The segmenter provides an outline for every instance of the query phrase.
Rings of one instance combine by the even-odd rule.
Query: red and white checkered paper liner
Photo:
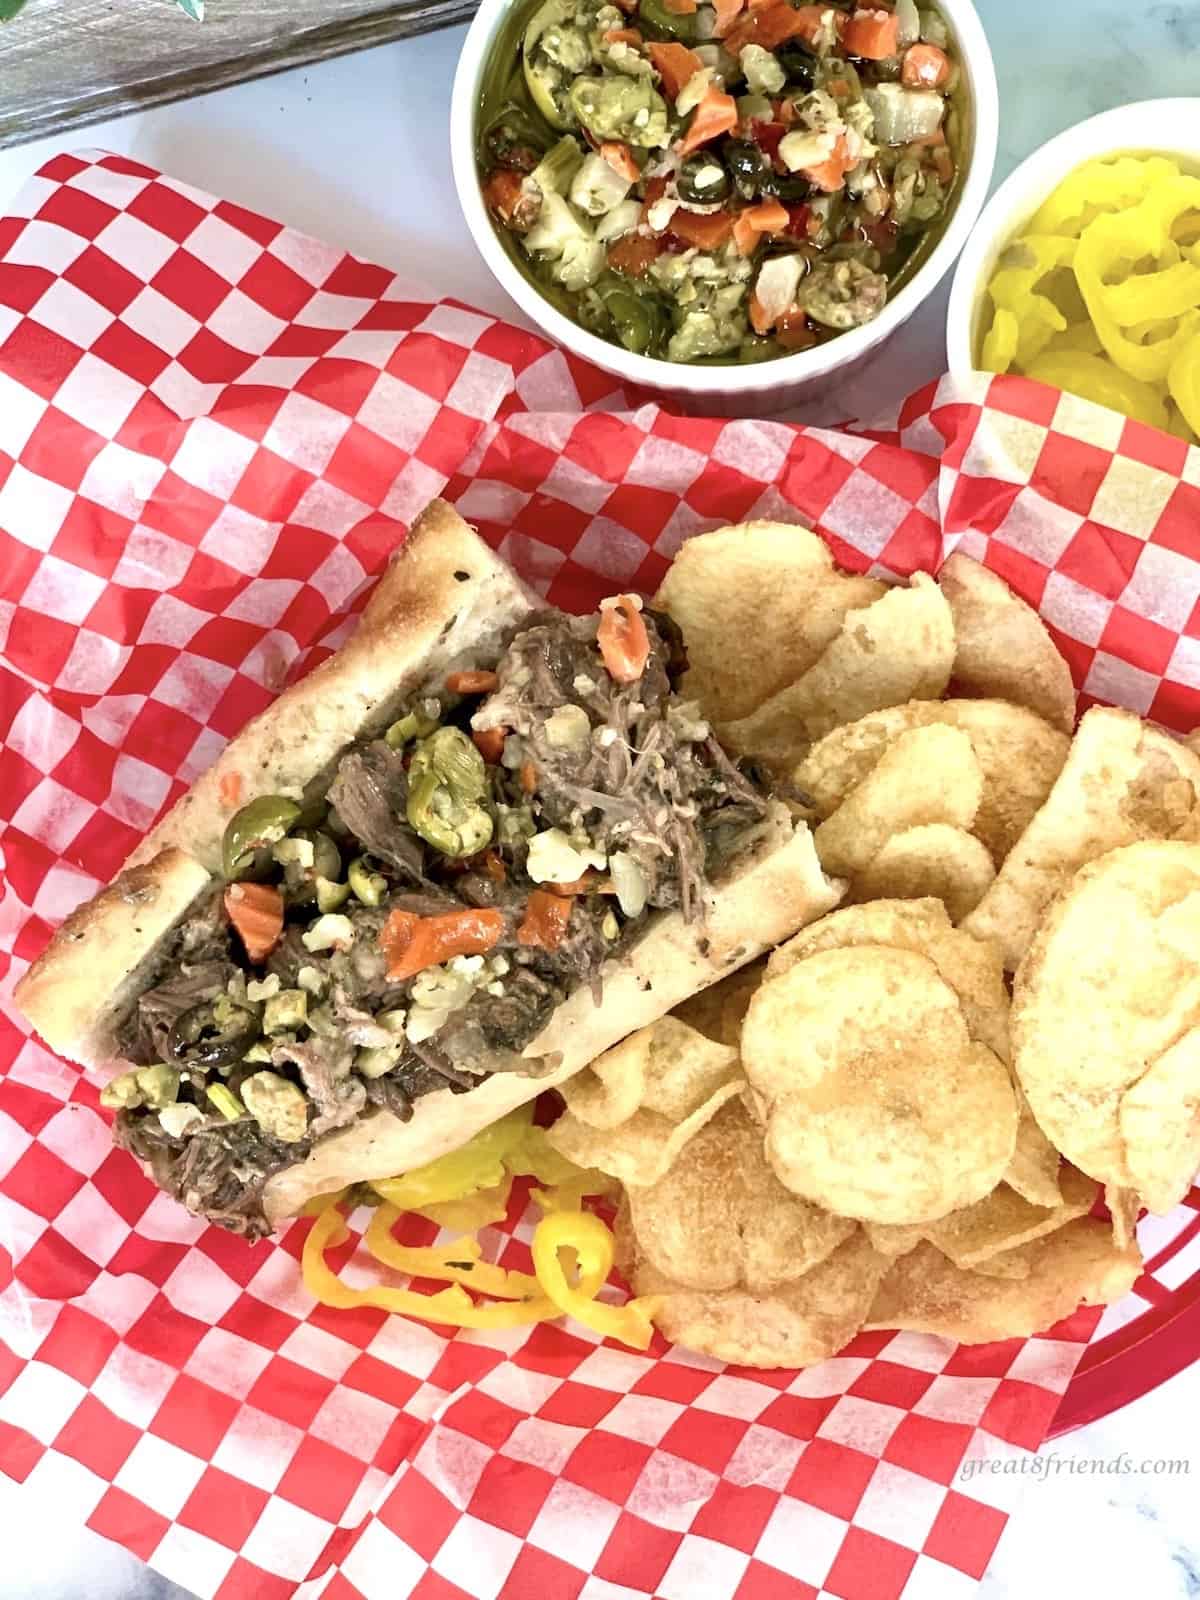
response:
[[[773,423],[676,418],[532,336],[462,306],[415,302],[393,275],[121,157],[57,157],[31,182],[0,229],[0,768],[2,1030],[0,1034],[0,1466],[200,1596],[556,1600],[812,1600],[950,1600],[970,1594],[996,1545],[1018,1477],[988,1472],[955,1484],[960,1462],[1038,1447],[1098,1318],[1083,1312],[1041,1337],[966,1350],[924,1335],[861,1335],[839,1358],[798,1374],[735,1369],[661,1345],[637,1355],[569,1324],[488,1337],[311,1306],[296,1269],[306,1224],[256,1249],[187,1217],[112,1149],[93,1083],[28,1037],[9,1000],[12,983],[66,912],[112,875],[148,825],[294,670],[337,646],[364,591],[423,504],[442,492],[557,603],[580,610],[619,585],[652,590],[686,534],[757,515],[817,522],[846,566],[904,575],[958,546],[985,560],[1042,609],[1086,696],[1120,701],[1180,729],[1200,719],[1200,456],[1176,441],[1021,380],[922,391],[889,433],[839,434]],[[1171,1272],[1138,1286],[1157,1301],[1191,1271],[1197,1218],[1163,1234]],[[531,1222],[517,1215],[485,1238],[506,1265],[527,1266]],[[375,1271],[359,1254],[346,1271],[357,1282]]]

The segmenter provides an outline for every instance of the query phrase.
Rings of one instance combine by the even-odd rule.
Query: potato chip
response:
[[[1108,1183],[1104,1190],[1104,1202],[1110,1214],[1113,1238],[1118,1249],[1125,1249],[1136,1237],[1136,1226],[1141,1210],[1140,1200],[1135,1191]]]
[[[837,1214],[884,1223],[932,1222],[985,1196],[998,1183],[1015,1147],[1017,1105],[1006,1067],[990,1049],[971,1040],[957,994],[928,957],[907,950],[867,945],[821,951],[799,961],[781,976],[769,977],[751,1001],[742,1033],[742,1058],[748,1080],[766,1115],[766,1156],[786,1187]]]
[[[970,1269],[973,1273],[986,1277],[1012,1280],[1026,1278],[1030,1275],[1030,1263],[1028,1257],[1017,1247],[1011,1251],[999,1252],[986,1258]]]
[[[1045,799],[1066,760],[1070,739],[1028,710],[999,701],[954,699],[942,702],[918,701],[881,711],[835,730],[819,742],[793,774],[796,785],[812,798],[821,819],[830,816],[850,792],[868,776],[888,746],[907,730],[944,722],[967,733],[983,774],[983,792],[971,832],[985,844],[999,865]]]
[[[735,1079],[714,1091],[695,1111],[677,1123],[658,1112],[641,1109],[618,1127],[607,1129],[592,1128],[568,1111],[546,1131],[551,1147],[577,1165],[602,1171],[631,1188],[655,1183],[665,1176],[686,1145],[725,1104],[742,1092],[743,1080]]]
[[[932,899],[903,901],[876,901],[831,912],[776,949],[767,961],[767,978],[780,976],[806,957],[821,951],[865,945],[882,945],[929,956],[942,979],[957,993],[969,1035],[1008,1062],[1011,1054],[1008,1023],[1009,999],[997,947],[976,940],[951,926],[944,904]]]
[[[926,1230],[923,1224],[882,1224],[865,1221],[862,1226],[874,1249],[890,1259],[906,1254],[923,1242]]]
[[[1028,1336],[1045,1331],[1083,1305],[1110,1304],[1127,1293],[1141,1271],[1141,1258],[1135,1244],[1118,1249],[1106,1224],[1090,1218],[1080,1218],[1018,1249],[1030,1267],[1022,1279],[1002,1279],[957,1267],[928,1242],[893,1262],[877,1293],[866,1323],[866,1329],[894,1329],[930,1333],[968,1344]]]
[[[559,1087],[569,1112],[580,1122],[592,1128],[607,1129],[618,1127],[629,1120],[641,1106],[650,1047],[650,1028],[632,1034],[597,1058],[585,1069]]]
[[[1133,1184],[1150,1211],[1161,1214],[1168,1212],[1183,1199],[1200,1165],[1200,1028],[1193,1027],[1153,1062],[1122,1098],[1119,1115],[1120,1133],[1124,1142],[1126,1166]]]
[[[953,659],[954,637],[950,608],[937,586],[924,572],[913,575],[908,587],[892,589],[875,603],[847,615],[837,636],[804,674],[766,700],[749,716],[720,723],[721,740],[738,754],[751,755],[776,771],[790,771],[812,743],[842,723],[853,721],[875,710],[915,700],[936,699],[947,687]],[[751,625],[744,636],[758,647],[758,629]]]
[[[693,1112],[717,1090],[738,1073],[737,1051],[705,1037],[676,1016],[667,1015],[649,1027],[639,1030],[594,1060],[588,1068],[559,1087],[569,1112],[582,1122],[596,1129],[610,1129],[625,1123],[640,1108],[656,1112],[677,1123]]]
[[[957,640],[952,677],[962,692],[984,698],[1002,700],[1026,707],[1069,735],[1075,725],[1076,697],[1070,671],[1035,609],[1015,594],[998,575],[965,555],[955,553],[944,562],[937,579],[952,609]]]
[[[943,903],[952,922],[959,922],[979,901],[996,876],[990,853],[976,837],[961,828],[937,821],[905,829],[891,835],[867,866],[854,877],[851,894],[854,900],[933,898]]]
[[[934,724],[901,734],[884,752],[869,774],[849,793],[835,811],[815,829],[814,841],[823,870],[832,875],[851,878],[865,871],[894,834],[935,822],[969,830],[982,797],[983,775],[967,734],[948,725]]]
[[[676,1007],[674,1016],[708,1038],[736,1048],[740,1037],[742,1022],[751,997],[764,978],[767,961],[763,958],[743,967]]]
[[[860,1229],[809,1272],[760,1296],[744,1290],[709,1292],[682,1289],[640,1258],[631,1270],[635,1293],[662,1297],[652,1319],[671,1342],[724,1361],[766,1369],[804,1367],[835,1356],[859,1330],[889,1262],[874,1251]]]
[[[1010,1252],[1090,1212],[1099,1192],[1096,1182],[1069,1165],[1062,1171],[1062,1201],[1052,1209],[1032,1206],[1003,1182],[980,1202],[951,1214],[926,1229],[926,1239],[959,1267],[974,1269],[1002,1252]]]
[[[682,693],[699,701],[707,716],[718,721],[742,718],[807,670],[837,634],[848,611],[870,605],[887,591],[882,582],[836,572],[829,548],[818,535],[803,527],[759,520],[698,535],[682,544],[654,601],[682,627],[690,666],[683,680]],[[731,648],[731,642],[752,640],[755,649]]]
[[[1185,1193],[1196,1169],[1195,1103],[1198,1081],[1194,1031],[1200,1023],[1200,844],[1151,840],[1110,852],[1082,869],[1053,904],[1016,975],[1012,1016],[1015,1067],[1023,1090],[1042,1129],[1071,1162],[1101,1182],[1139,1190],[1157,1208],[1167,1209]],[[1126,1123],[1123,1102],[1136,1085]]]
[[[1195,837],[1200,825],[1200,760],[1181,743],[1126,711],[1098,706],[1088,711],[1081,721],[1066,762],[1051,791],[1001,867],[996,880],[962,925],[977,937],[995,939],[1003,949],[1007,966],[1013,970],[1030,944],[1044,911],[1076,870],[1110,850],[1142,840]]]
[[[1015,1151],[1003,1179],[1011,1188],[1031,1205],[1051,1208],[1058,1205],[1062,1198],[1059,1177],[1061,1162],[1060,1154],[1037,1123],[1022,1093],[1018,1092],[1020,1113]]]
[[[628,1190],[630,1218],[639,1253],[652,1267],[685,1288],[724,1290],[739,1287],[762,1293],[804,1273],[831,1254],[855,1229],[855,1224],[812,1205],[783,1188],[766,1163],[761,1132],[741,1104],[729,1102],[692,1139],[666,1175],[654,1185]]]

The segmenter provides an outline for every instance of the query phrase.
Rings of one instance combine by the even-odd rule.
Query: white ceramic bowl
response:
[[[1045,144],[1016,169],[989,201],[963,250],[954,276],[947,317],[948,364],[951,375],[963,377],[974,369],[987,306],[986,287],[1002,254],[1044,201],[1075,168],[1087,160],[1123,153],[1156,153],[1180,158],[1194,171],[1200,164],[1200,99],[1180,98],[1133,103],[1098,115],[1073,126]]]
[[[990,186],[997,144],[998,94],[993,61],[985,32],[971,0],[938,0],[939,8],[953,30],[970,102],[971,149],[949,225],[929,257],[875,321],[810,350],[764,363],[715,367],[686,365],[638,355],[591,334],[553,307],[513,264],[497,236],[485,206],[476,167],[477,126],[482,80],[496,35],[511,12],[513,0],[482,0],[462,49],[452,94],[450,135],[453,170],[459,198],[475,243],[494,276],[526,315],[555,342],[625,381],[663,391],[699,409],[740,413],[777,410],[796,403],[837,373],[859,364],[913,314],[942,281],[971,232]]]

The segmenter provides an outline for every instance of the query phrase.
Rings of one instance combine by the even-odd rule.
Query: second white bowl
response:
[[[977,351],[984,334],[989,310],[986,289],[1001,255],[1046,199],[1075,168],[1089,160],[1121,154],[1160,154],[1177,158],[1190,170],[1200,169],[1200,98],[1177,98],[1133,103],[1098,115],[1069,128],[1040,148],[1014,171],[986,205],[963,250],[954,277],[947,317],[948,364],[951,375],[961,377],[974,370]]]

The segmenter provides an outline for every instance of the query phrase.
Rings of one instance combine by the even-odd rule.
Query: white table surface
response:
[[[456,208],[445,137],[451,79],[464,30],[455,29],[260,81],[0,153],[0,207],[35,167],[64,148],[97,147],[123,152],[404,272],[415,282],[522,322],[519,312],[488,276]],[[1138,1402],[1048,1448],[1048,1477],[1030,1483],[979,1591],[980,1600],[1041,1600],[1076,1594],[1090,1600],[1179,1600],[1200,1595],[1200,1457],[1189,1439],[1200,1413],[1200,1365]],[[1087,115],[1132,99],[1196,93],[1200,77],[1200,0],[1130,4],[1128,0],[976,0],[992,40],[1001,87],[1002,119],[997,181],[1047,137]],[[0,1477],[0,1600],[162,1600],[179,1592],[94,1535],[61,1527],[52,1507],[41,1505]],[[864,378],[831,388],[804,413],[813,422],[870,414],[908,393],[944,369],[944,289],[896,339]]]

